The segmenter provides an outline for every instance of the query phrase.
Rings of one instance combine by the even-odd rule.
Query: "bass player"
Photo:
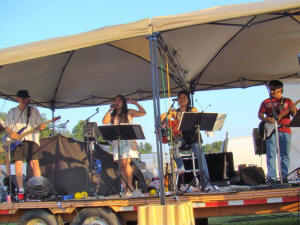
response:
[[[39,130],[45,129],[45,125],[42,121],[41,115],[36,107],[29,106],[30,100],[29,94],[27,90],[19,90],[17,93],[18,106],[10,109],[7,115],[6,122],[6,131],[8,135],[7,141],[16,140],[23,141],[19,146],[18,144],[14,150],[9,149],[12,157],[12,159],[15,165],[16,179],[18,189],[17,196],[18,200],[24,200],[23,173],[23,161],[26,160],[30,165],[33,171],[33,176],[37,177],[41,176],[41,172],[39,164],[39,159],[43,156],[39,149],[40,143],[40,139]],[[21,133],[20,130],[25,131],[37,127],[31,134],[26,135],[22,140],[18,140]]]
[[[279,148],[280,150],[281,168],[282,180],[284,184],[288,182],[287,178],[290,160],[291,138],[291,128],[288,126],[290,122],[290,117],[296,114],[297,109],[292,100],[288,98],[282,97],[283,89],[283,83],[278,80],[271,80],[268,85],[270,98],[265,99],[261,104],[259,110],[258,115],[259,119],[266,123],[265,126],[266,128],[268,124],[273,125],[276,118],[278,125]],[[277,153],[275,132],[269,132],[269,137],[266,137],[266,146],[267,166],[268,170],[267,177],[267,183],[272,184],[276,183],[277,179],[276,170],[276,153]]]

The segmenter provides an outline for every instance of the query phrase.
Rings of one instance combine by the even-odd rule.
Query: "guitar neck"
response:
[[[31,134],[36,130],[43,124],[48,125],[50,123],[55,121],[56,119],[55,120],[53,119],[51,120],[49,120],[45,122],[41,123],[37,126],[27,131],[20,134],[19,136],[19,140],[21,140],[28,135]]]
[[[28,135],[34,132],[38,127],[39,126],[36,127],[31,129],[27,131],[20,134],[18,139],[21,140]]]
[[[280,113],[278,117],[278,121],[279,121],[290,112],[290,108],[285,109],[283,112]],[[294,104],[295,106],[300,103],[300,99],[298,99]]]

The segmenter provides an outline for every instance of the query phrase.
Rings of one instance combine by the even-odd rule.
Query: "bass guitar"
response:
[[[43,122],[37,126],[25,132],[23,131],[27,128],[25,127],[24,127],[18,130],[17,135],[18,133],[18,138],[16,139],[11,138],[11,141],[9,145],[10,149],[10,151],[12,151],[16,149],[16,147],[22,144],[22,139],[28,135],[33,133],[34,132],[38,129],[39,129],[40,125],[44,124],[45,125],[50,124],[48,123],[54,122],[60,119],[61,117],[59,116],[45,122]],[[8,136],[9,135],[5,135],[2,140],[2,142],[3,144],[6,140]]]
[[[264,139],[265,139],[271,136],[273,133],[275,129],[275,125],[272,123],[267,122],[263,121],[259,123],[259,130],[263,129],[263,131],[259,133],[264,133]],[[278,117],[278,121],[279,121],[290,112],[290,108],[288,108],[281,112],[280,113]],[[300,99],[294,103],[295,106],[300,103]],[[282,127],[282,125],[279,125],[278,128]]]

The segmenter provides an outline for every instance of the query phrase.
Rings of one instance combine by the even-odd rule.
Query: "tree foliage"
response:
[[[150,143],[144,142],[146,143],[140,142],[138,146],[138,150],[141,154],[145,154],[153,152],[152,151],[152,145]]]
[[[204,152],[207,153],[216,153],[220,152],[222,145],[223,142],[221,141],[216,141],[218,142],[214,142],[210,144],[207,144],[203,145]]]
[[[83,141],[84,140],[83,135],[83,129],[85,122],[84,120],[80,120],[75,126],[72,130],[72,134],[75,139],[79,141]]]
[[[82,120],[80,120],[75,126],[72,130],[72,135],[76,140],[80,141],[84,141],[84,127],[86,123],[86,121]],[[98,137],[97,140],[98,142],[102,142],[104,141],[102,137],[103,136]]]

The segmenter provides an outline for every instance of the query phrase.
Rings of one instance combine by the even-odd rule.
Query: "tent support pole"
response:
[[[55,101],[53,98],[51,101],[51,107],[52,115],[52,119],[54,119],[55,107]],[[52,133],[51,131],[52,135],[53,137],[55,134],[55,124],[54,123],[56,122],[53,122]]]
[[[157,151],[158,167],[159,171],[160,187],[160,195],[161,205],[165,205],[165,200],[164,179],[163,163],[162,144],[162,138],[160,130],[161,129],[160,112],[160,104],[159,87],[158,76],[157,55],[157,35],[155,32],[153,35],[148,37],[149,41],[150,55],[151,59],[151,63],[152,85],[153,99],[154,115],[155,125],[156,143]]]

